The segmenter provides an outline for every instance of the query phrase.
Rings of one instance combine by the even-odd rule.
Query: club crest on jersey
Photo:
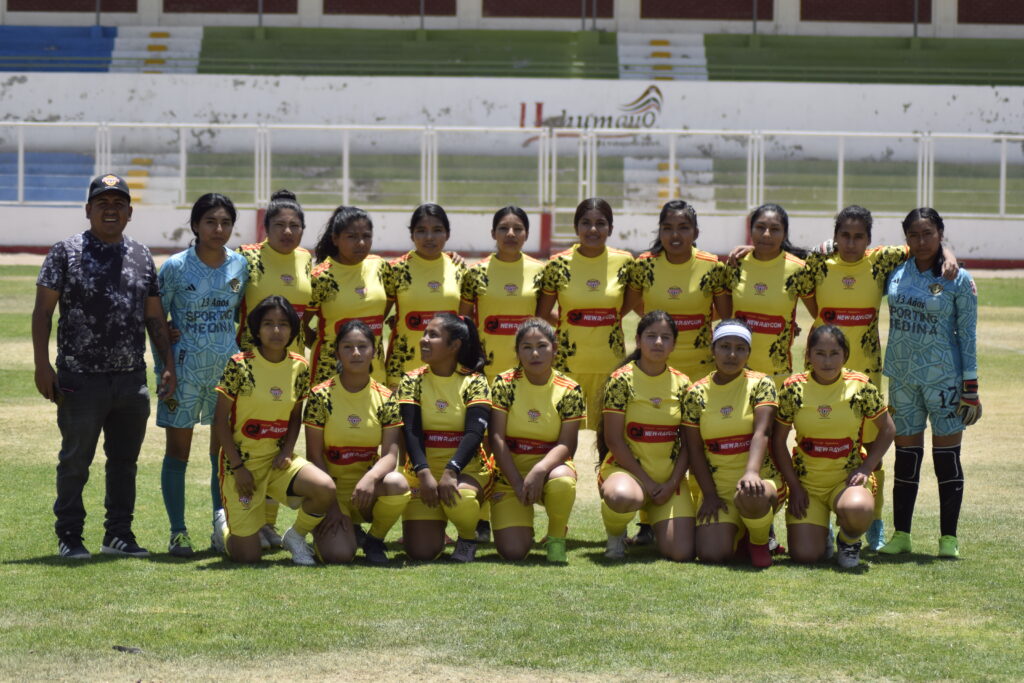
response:
[[[351,414],[346,418],[351,428],[357,428],[363,419],[359,415]]]
[[[228,282],[230,288],[233,293],[239,293],[241,284],[237,278],[234,278]]]
[[[651,397],[650,402],[654,408],[659,409],[662,402],[662,399],[659,397]]]
[[[589,279],[585,283],[589,290],[590,291],[596,291],[599,286],[600,286],[601,282],[599,279]]]
[[[827,419],[832,411],[832,406],[824,404],[817,407],[817,411],[821,417]]]
[[[362,299],[366,299],[366,287],[361,286],[354,288],[354,293]]]
[[[503,288],[505,292],[506,292],[508,296],[515,296],[519,289],[517,285],[513,283],[506,283]]]
[[[731,405],[726,405],[728,406],[723,406],[720,410],[721,415],[725,418],[729,418],[734,410]]]
[[[530,422],[536,423],[541,415],[540,411],[534,409],[530,409],[526,412]]]
[[[281,401],[283,396],[283,390],[279,387],[275,386],[270,388],[270,393],[274,401]]]
[[[293,286],[295,279],[295,277],[289,274],[282,274],[280,277],[281,281],[287,286]]]
[[[682,292],[682,288],[676,286],[672,286],[667,289],[667,293],[670,299],[678,299]]]
[[[755,295],[762,296],[766,294],[768,287],[766,283],[759,282],[755,283],[753,287],[755,292]]]
[[[844,289],[852,289],[856,283],[856,278],[851,276],[847,276],[842,278],[842,282]]]
[[[937,295],[941,293],[944,288],[942,284],[938,283],[934,283],[929,285],[928,289],[932,295]]]
[[[442,399],[437,399],[435,402],[435,406],[439,412],[444,413],[449,405],[448,402]]]
[[[432,292],[438,292],[441,287],[441,282],[434,280],[436,281],[429,281],[427,284],[428,289]]]

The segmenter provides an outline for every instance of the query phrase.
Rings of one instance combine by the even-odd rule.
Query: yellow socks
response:
[[[469,541],[476,541],[476,528],[480,515],[480,504],[478,500],[476,491],[471,489],[459,489],[460,498],[458,498],[454,506],[448,506],[442,505],[442,509],[447,517],[455,526],[461,539]]]
[[[373,520],[368,534],[378,539],[383,540],[391,528],[401,516],[411,497],[411,492],[407,491],[403,494],[397,495],[383,495],[378,497],[372,508]]]
[[[628,525],[635,515],[635,512],[621,513],[613,511],[602,499],[601,508],[602,517],[606,531],[609,536],[619,536],[625,532]]]
[[[265,502],[265,524],[272,526],[276,525],[280,505],[278,501],[268,497]]]
[[[840,528],[837,537],[841,541],[845,544],[850,545],[854,544],[860,541],[861,537],[852,538],[849,536]]]
[[[877,484],[877,489],[875,493],[874,515],[873,519],[878,520],[882,519],[883,506],[884,502],[884,489],[885,477],[884,470],[879,469],[873,473]]]
[[[304,536],[313,530],[324,518],[324,514],[311,514],[300,507],[293,527],[297,533]]]
[[[543,502],[549,519],[547,535],[551,538],[564,538],[569,517],[575,501],[577,481],[572,477],[559,477],[546,481],[543,490]]]
[[[648,525],[650,524],[649,517],[648,513],[647,513],[646,509],[641,509],[638,514],[638,523]]]
[[[749,542],[754,545],[763,545],[768,543],[771,524],[774,516],[774,512],[770,510],[763,517],[754,519],[743,517],[741,519],[747,529],[749,536]]]

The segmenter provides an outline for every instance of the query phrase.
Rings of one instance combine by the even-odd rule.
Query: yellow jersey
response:
[[[776,258],[766,261],[757,260],[751,253],[742,258],[737,266],[726,266],[725,289],[731,293],[734,317],[744,320],[752,332],[751,354],[747,365],[752,369],[770,375],[779,383],[792,372],[791,348],[794,340],[796,303],[798,298],[807,298],[813,294],[813,282],[804,268],[804,261],[784,251]]]
[[[403,376],[397,392],[398,404],[419,405],[423,423],[423,443],[429,467],[435,478],[440,478],[448,461],[452,458],[465,431],[465,418],[467,408],[474,405],[490,405],[490,394],[486,377],[481,373],[468,371],[461,367],[449,377],[441,377],[431,372],[429,366],[424,365]],[[490,469],[488,458],[481,443],[477,457],[464,467],[464,472],[471,474]],[[407,460],[405,465],[407,472],[412,473],[412,463]]]
[[[682,413],[682,424],[699,428],[704,447],[704,454],[717,487],[726,488],[733,486],[744,473],[754,433],[754,411],[759,406],[778,406],[778,395],[774,382],[762,373],[746,370],[725,385],[718,385],[713,381],[714,373],[695,382],[684,398]],[[762,479],[772,479],[779,475],[770,457],[770,449],[766,449],[761,471]]]
[[[878,390],[863,373],[844,370],[839,379],[828,385],[822,385],[815,381],[811,373],[797,373],[787,379],[779,396],[779,409],[776,419],[783,424],[794,426],[796,431],[796,446],[793,452],[793,466],[802,483],[814,488],[829,489],[841,482],[855,469],[863,463],[862,442],[865,421],[875,419],[886,410],[886,404]]]
[[[383,338],[384,316],[388,301],[386,286],[390,266],[386,260],[376,255],[368,255],[362,262],[352,265],[342,264],[330,258],[314,267],[312,273],[312,292],[309,309],[315,311],[318,317],[317,332],[312,355],[312,372],[314,385],[327,380],[337,372],[334,350],[337,333],[344,324],[353,319],[360,319],[368,325],[376,337],[376,358],[372,375],[380,382],[384,382],[384,349]]]
[[[336,375],[312,389],[304,412],[304,423],[307,428],[322,430],[324,440],[324,457],[331,477],[357,481],[379,460],[383,430],[402,426],[398,403],[388,389],[371,378],[364,388],[356,392],[348,392]]]
[[[715,255],[692,247],[690,259],[678,265],[669,262],[663,251],[657,254],[646,252],[638,256],[630,271],[628,283],[631,288],[642,293],[644,311],[664,310],[674,319],[678,334],[676,345],[667,363],[692,379],[697,379],[710,373],[714,368],[710,349],[713,297],[724,291],[724,267]]]
[[[494,253],[467,270],[461,284],[461,299],[476,306],[476,322],[488,361],[484,371],[490,378],[509,369],[515,368],[518,364],[514,341],[516,331],[522,322],[535,315],[543,262],[523,253],[516,262],[503,262]]]
[[[243,461],[273,459],[279,453],[288,429],[291,413],[296,404],[305,400],[309,389],[309,368],[304,356],[289,352],[285,359],[276,363],[267,360],[257,351],[247,351],[232,355],[215,390],[233,402],[230,419],[234,442]]]
[[[524,476],[557,445],[563,422],[586,421],[585,398],[579,384],[554,369],[547,383],[543,385],[533,385],[521,369],[517,368],[500,373],[494,380],[491,389],[492,409],[507,414],[506,431],[506,442],[520,474]]]
[[[238,343],[240,350],[246,351],[254,348],[247,329],[247,317],[249,312],[268,296],[279,295],[289,301],[300,319],[310,302],[312,290],[311,283],[312,255],[306,248],[298,247],[290,254],[277,253],[265,239],[262,243],[239,246],[238,251],[246,259],[249,277],[239,315]],[[300,329],[289,350],[304,355],[305,347]]]
[[[557,296],[559,311],[558,340],[555,363],[558,369],[567,373],[584,373],[597,374],[611,372],[625,354],[620,314],[628,273],[634,259],[629,252],[608,247],[598,257],[586,257],[579,253],[579,244],[556,255],[545,265],[542,276],[542,292]]]
[[[387,295],[396,302],[394,325],[388,347],[386,369],[389,384],[398,384],[403,374],[422,366],[417,344],[426,326],[435,315],[442,312],[458,313],[461,292],[461,282],[465,272],[465,265],[455,265],[446,253],[433,260],[424,259],[413,250],[391,261],[385,281]]]
[[[680,447],[681,402],[691,384],[686,375],[670,367],[655,377],[647,375],[633,361],[613,372],[605,384],[603,413],[622,413],[625,417],[625,438],[631,452],[641,466],[655,481],[664,482],[670,478]],[[614,463],[614,456],[610,453],[606,460],[609,464]]]

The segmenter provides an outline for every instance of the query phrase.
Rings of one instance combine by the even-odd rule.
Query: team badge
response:
[[[659,407],[660,409],[660,404],[662,403],[662,399],[659,397],[651,397],[650,401],[654,408],[658,409]]]
[[[280,387],[270,387],[270,393],[272,396],[274,401],[282,401],[283,391]]]
[[[366,299],[366,288],[361,286],[354,289],[355,293],[362,299]]]
[[[590,291],[596,291],[600,285],[601,281],[597,279],[591,279],[586,282],[586,285]]]
[[[437,281],[429,281],[427,284],[428,288],[433,292],[437,292],[441,286],[441,282]]]
[[[237,278],[234,278],[228,283],[230,288],[233,293],[238,293],[240,289],[241,283]]]
[[[832,411],[832,406],[823,404],[818,406],[817,411],[821,417],[827,419]]]
[[[852,289],[856,283],[856,278],[851,276],[846,277],[842,278],[842,282],[844,289]]]
[[[678,299],[682,292],[682,288],[675,286],[667,288],[667,292],[670,299]]]
[[[934,283],[929,285],[928,289],[932,295],[937,295],[941,293],[945,287],[940,283]]]
[[[442,399],[438,399],[435,403],[436,408],[439,412],[444,413],[449,405],[448,402]]]
[[[723,406],[720,410],[721,415],[725,418],[729,418],[733,412],[733,408],[730,404],[729,406]]]
[[[360,416],[355,414],[352,414],[347,417],[348,424],[349,423],[351,428],[357,428],[363,419]]]
[[[287,286],[293,286],[295,279],[293,275],[287,274],[282,274],[280,277],[281,281]]]
[[[541,415],[540,411],[535,409],[531,409],[526,412],[530,422],[536,423]]]
[[[173,398],[170,398],[165,401],[165,406],[166,404],[168,410],[172,413],[176,412],[179,404],[177,400]]]
[[[508,296],[515,296],[519,289],[518,285],[511,283],[506,283],[503,288],[505,292],[506,292]]]
[[[760,283],[755,283],[753,287],[756,295],[760,296],[764,296],[769,286],[765,283],[758,282]]]
[[[113,175],[107,175],[102,178],[102,182],[108,187],[112,187],[118,184],[119,180],[117,176]]]

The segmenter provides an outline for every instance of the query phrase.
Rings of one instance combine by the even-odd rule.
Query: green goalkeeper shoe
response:
[[[882,554],[894,555],[898,554],[909,553],[912,551],[911,534],[907,532],[895,531],[890,541],[880,548],[878,552]]]
[[[955,558],[959,557],[958,541],[955,536],[947,535],[942,535],[939,540],[939,547],[938,556],[946,558]]]

